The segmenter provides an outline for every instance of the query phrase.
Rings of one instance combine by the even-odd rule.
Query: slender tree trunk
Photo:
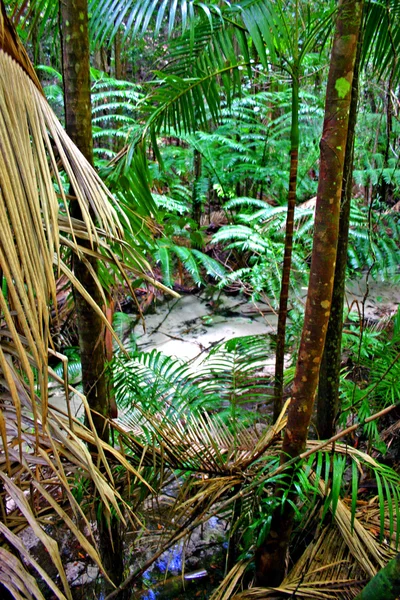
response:
[[[195,147],[194,152],[193,160],[194,176],[192,198],[192,218],[200,229],[201,211],[201,200],[199,192],[199,181],[201,176],[202,162],[202,156],[200,152]]]
[[[290,169],[287,216],[286,223],[284,256],[280,297],[278,322],[277,331],[277,340],[275,370],[274,401],[274,409],[273,416],[275,421],[278,417],[282,408],[283,386],[284,360],[286,328],[288,300],[292,257],[294,221],[297,185],[299,138],[299,78],[298,65],[293,66],[292,83],[292,111],[291,134]]]
[[[87,0],[60,0],[60,26],[62,47],[64,94],[66,129],[68,134],[90,163],[93,164],[90,81],[90,61],[88,31]],[[105,372],[105,332],[104,323],[82,296],[76,291],[75,302],[78,325],[83,388],[90,407],[95,428],[100,438],[108,443],[109,437],[108,415],[110,411]],[[98,522],[102,562],[109,575],[117,585],[122,581],[123,565],[122,540],[119,529],[119,524],[113,516],[108,523],[101,509]],[[97,274],[97,260],[88,257],[86,263],[75,257],[73,266],[75,275],[97,304],[102,305],[101,294],[87,265]],[[70,209],[73,217],[81,219],[82,215],[77,201],[72,199]],[[86,245],[81,241],[82,246]]]
[[[63,76],[66,131],[90,163],[93,164],[93,149],[92,140],[89,53],[87,9],[87,0],[60,0],[60,26],[62,39]],[[100,415],[92,414],[99,436],[108,443],[109,433],[107,422],[101,415],[107,418],[109,409],[104,368],[105,367],[104,325],[101,319],[79,293],[75,293],[75,301],[78,325],[83,388],[90,407]],[[100,293],[86,264],[82,260],[74,259],[74,272],[76,276],[95,301],[101,306],[102,302]],[[82,215],[77,201],[72,199],[70,209],[73,217],[81,219]],[[97,264],[95,259],[87,258],[92,267],[97,273]]]
[[[122,62],[121,58],[122,52],[122,35],[120,30],[118,30],[115,36],[114,47],[114,73],[116,79],[122,79]]]
[[[335,422],[339,406],[339,392],[341,357],[341,350],[346,273],[348,253],[348,240],[351,204],[355,130],[356,125],[359,88],[359,72],[362,42],[361,43],[361,34],[358,43],[354,72],[349,119],[348,135],[346,145],[342,192],[337,255],[331,310],[319,378],[317,402],[317,416],[316,425],[320,439],[328,439],[334,435]]]
[[[392,66],[388,82],[387,83],[385,98],[386,110],[386,143],[383,164],[383,168],[387,168],[391,147],[393,127],[393,105],[392,98],[393,84],[398,62],[396,47],[393,28],[394,24],[392,21],[392,11],[389,0],[386,0],[386,4],[387,12],[386,12],[388,36],[392,54]],[[386,204],[390,204],[393,196],[393,184],[386,181],[382,173],[381,173],[378,187],[378,191],[381,198]]]
[[[339,225],[340,204],[353,75],[362,11],[362,0],[341,0],[339,4],[326,95],[325,114],[322,138],[320,144],[320,174],[318,187],[310,277],[303,330],[300,345],[292,396],[282,449],[281,462],[297,456],[304,450],[313,408],[331,305]],[[256,553],[256,572],[258,585],[278,586],[283,578],[294,517],[292,505],[296,498],[295,492],[291,491],[290,498],[280,505],[273,515],[269,536]],[[282,499],[283,488],[276,490],[276,495]]]
[[[386,143],[383,164],[383,169],[387,169],[389,159],[391,146],[393,127],[393,113],[392,94],[392,90],[394,71],[396,67],[396,60],[393,60],[393,65],[391,74],[387,86],[385,95],[386,113]],[[393,184],[387,181],[381,172],[378,190],[381,200],[386,204],[391,204],[391,200],[393,195]]]

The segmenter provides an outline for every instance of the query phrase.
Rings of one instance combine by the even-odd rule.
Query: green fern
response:
[[[398,310],[393,320],[393,330],[390,334],[386,329],[381,330],[364,327],[361,332],[359,324],[350,325],[350,333],[345,333],[343,337],[343,345],[350,359],[355,364],[353,377],[342,378],[341,383],[342,402],[341,423],[345,423],[352,413],[362,423],[374,413],[391,404],[396,404],[400,395],[400,362],[398,358],[398,349],[400,341],[400,310]],[[363,432],[371,444],[384,453],[386,449],[380,438],[376,421],[363,425]]]
[[[184,268],[190,275],[196,285],[200,286],[205,284],[205,280],[201,270],[203,269],[208,276],[219,279],[223,277],[226,272],[224,268],[221,264],[211,257],[198,250],[176,244],[170,239],[165,237],[155,241],[155,247],[153,254],[154,259],[160,264],[163,281],[165,285],[172,287],[174,283],[176,269],[174,257],[179,260]]]
[[[63,354],[67,357],[68,361],[67,364],[68,380],[71,385],[75,385],[81,381],[82,373],[79,351],[80,350],[76,347],[63,348]],[[54,372],[62,379],[64,378],[64,367],[62,361],[53,367]]]

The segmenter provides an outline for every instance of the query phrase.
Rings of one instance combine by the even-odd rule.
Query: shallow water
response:
[[[145,316],[145,333],[141,323],[137,324],[137,315],[126,315],[123,331],[116,331],[128,348],[133,334],[139,349],[145,351],[156,349],[168,355],[188,361],[195,361],[196,357],[204,358],[206,353],[215,345],[235,337],[249,335],[275,333],[277,325],[277,316],[267,303],[254,304],[241,294],[234,296],[220,295],[217,302],[210,301],[204,294],[183,295],[180,299],[172,298],[156,305],[155,312]],[[400,303],[400,285],[396,283],[368,280],[364,277],[347,283],[346,306],[356,315],[362,313],[365,319],[376,322],[394,315]],[[51,405],[65,411],[65,398],[63,390],[56,386],[50,400]],[[72,395],[71,400],[71,410],[74,415],[81,415],[81,401]],[[274,356],[265,366],[265,370],[274,374]],[[304,302],[307,289],[304,289]]]
[[[235,337],[275,332],[277,324],[277,317],[272,311],[269,305],[261,303],[255,304],[249,302],[247,298],[220,296],[217,307],[202,295],[190,295],[175,299],[171,299],[158,306],[155,313],[146,316],[146,333],[140,324],[136,326],[135,331],[138,346],[141,350],[148,351],[156,349],[166,354],[187,360],[191,360],[200,354],[204,353],[216,344]]]

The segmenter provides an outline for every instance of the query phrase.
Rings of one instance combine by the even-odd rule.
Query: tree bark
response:
[[[353,76],[362,11],[362,0],[341,0],[339,4],[327,86],[323,132],[320,144],[320,173],[318,187],[310,277],[303,330],[300,345],[292,396],[282,449],[281,462],[297,456],[304,450],[313,408],[331,306],[338,236],[341,192]],[[280,584],[285,574],[285,566],[294,517],[292,505],[296,497],[294,491],[290,491],[290,497],[274,512],[269,535],[256,554],[256,577],[259,585],[275,586]],[[283,492],[282,488],[276,490],[277,498],[282,498]]]
[[[389,1],[387,0],[386,4],[387,10],[387,23],[388,35],[391,47],[392,55],[392,66],[388,82],[387,83],[385,95],[386,115],[386,140],[382,171],[388,167],[388,163],[391,149],[391,145],[393,142],[393,119],[394,115],[392,97],[393,84],[398,61],[396,47],[393,35],[393,26]],[[381,173],[378,185],[378,192],[382,201],[386,204],[392,204],[393,192],[394,187],[392,183],[385,180],[382,172]]]
[[[350,217],[352,190],[352,180],[355,134],[359,88],[359,73],[362,43],[360,34],[358,42],[357,53],[354,72],[349,119],[348,135],[346,145],[340,215],[338,245],[331,310],[319,378],[317,402],[317,412],[316,427],[320,439],[328,439],[334,435],[335,423],[339,406],[339,392],[341,357],[341,350],[346,273],[348,253],[348,241]]]
[[[199,183],[201,175],[202,165],[202,156],[200,152],[195,147],[193,158],[193,165],[194,175],[192,195],[192,218],[196,223],[199,229],[201,219],[202,205],[199,190]]]
[[[119,80],[123,78],[121,54],[122,56],[122,35],[120,30],[118,30],[115,36],[114,45],[114,70],[115,78]]]
[[[90,72],[90,63],[88,33],[87,0],[60,0],[60,25],[62,50],[65,116],[66,130],[68,134],[89,162],[93,165],[93,151],[91,117]],[[90,407],[94,411],[92,415],[96,429],[101,439],[109,442],[109,429],[107,419],[109,411],[105,373],[104,325],[101,319],[81,295],[75,292],[75,304],[78,323],[80,355],[82,366],[82,376],[83,388]],[[87,265],[74,256],[73,265],[75,275],[97,304],[102,305],[101,295]],[[81,211],[77,201],[72,199],[70,207],[71,214],[74,218],[82,219]],[[86,258],[96,274],[98,269],[96,259]],[[82,239],[81,245],[86,246]]]
[[[282,409],[283,387],[284,359],[286,331],[287,312],[292,256],[294,224],[294,219],[296,200],[298,165],[299,137],[299,78],[298,65],[293,66],[292,83],[292,111],[291,134],[290,169],[287,214],[286,223],[284,256],[279,307],[275,369],[274,402],[273,419],[276,421]]]
[[[62,49],[64,94],[66,129],[68,134],[90,163],[93,164],[93,156],[90,79],[90,60],[88,30],[87,0],[60,0],[60,26]],[[109,442],[109,430],[108,419],[110,408],[105,371],[106,358],[105,347],[105,329],[103,321],[81,295],[75,292],[75,303],[78,325],[83,388],[91,411],[95,429],[102,440]],[[100,549],[103,566],[116,585],[123,580],[123,557],[122,538],[118,521],[112,515],[108,521],[100,505],[98,521]],[[88,267],[89,265],[97,275],[98,268],[96,259],[87,257],[85,262],[74,256],[73,265],[75,276],[98,305],[102,306],[102,296]],[[70,207],[71,215],[80,220],[82,215],[77,201],[72,199]],[[81,239],[81,245],[85,247],[85,242]]]

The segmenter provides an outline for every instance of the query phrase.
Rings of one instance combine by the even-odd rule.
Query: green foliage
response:
[[[400,338],[400,310],[398,310],[392,322],[393,329],[360,328],[359,324],[350,325],[349,331],[343,335],[343,344],[349,363],[354,365],[351,371],[341,380],[342,404],[341,423],[346,423],[350,415],[354,415],[357,420],[362,423],[374,413],[391,404],[396,404],[400,395],[400,362],[399,358]],[[363,425],[363,432],[369,441],[380,451],[385,453],[386,449],[385,445],[380,439],[376,421],[374,421]]]
[[[159,34],[163,19],[168,20],[168,34],[171,35],[177,20],[180,24],[184,32],[188,24],[193,22],[195,15],[203,12],[210,17],[210,9],[207,4],[194,2],[190,3],[184,2],[180,4],[176,2],[141,0],[130,2],[119,0],[112,2],[108,0],[91,0],[90,9],[93,15],[91,26],[92,36],[97,43],[103,44],[107,41],[112,41],[122,24],[124,25],[124,37],[141,35],[148,31],[150,21],[153,26],[155,35]],[[220,10],[215,5],[214,11]],[[106,13],[108,18],[103,18]]]
[[[116,360],[113,370],[113,375],[117,401],[121,407],[129,412],[140,407],[155,414],[160,410],[165,411],[167,418],[172,414],[178,419],[188,411],[197,414],[199,410],[217,411],[234,426],[239,417],[247,414],[247,422],[255,406],[265,404],[268,399],[268,377],[261,372],[270,351],[268,335],[237,338],[218,345],[194,368],[174,358],[168,357],[159,352],[135,352],[128,359],[121,355]]]
[[[349,267],[354,274],[360,273],[364,269],[368,269],[373,276],[394,277],[399,263],[399,256],[397,240],[400,232],[400,222],[399,213],[392,213],[379,202],[374,202],[370,208],[360,203],[353,202],[352,206],[349,239]]]
[[[190,275],[196,285],[204,285],[205,281],[201,268],[211,277],[219,279],[225,275],[225,270],[220,263],[211,257],[198,250],[179,245],[175,243],[167,236],[155,241],[155,248],[153,252],[153,257],[160,266],[164,284],[171,288],[174,285],[176,266],[174,259],[180,262],[183,267]]]
[[[365,473],[376,482],[381,534],[388,530],[390,538],[397,543],[399,538],[400,477],[396,472],[348,444],[336,443],[334,453],[329,446],[297,462],[294,470],[280,467],[279,452],[279,436],[274,437],[254,407],[266,401],[261,369],[270,350],[267,336],[253,336],[231,340],[214,348],[201,364],[193,367],[155,351],[148,353],[135,352],[130,358],[118,357],[114,363],[114,383],[118,402],[122,409],[124,429],[129,438],[162,450],[163,464],[184,474],[185,498],[195,490],[195,497],[184,501],[186,523],[190,521],[188,510],[216,501],[222,503],[225,519],[233,515],[231,535],[236,534],[237,549],[242,558],[247,557],[262,543],[268,533],[273,511],[286,502],[290,502],[295,510],[297,527],[301,530],[316,504],[321,501],[320,520],[343,518],[344,512],[350,511],[352,527],[355,521],[359,491]],[[198,473],[209,473],[199,490]],[[259,431],[256,438],[251,416],[256,415]],[[283,492],[281,498],[270,492],[277,485]],[[259,442],[264,451],[253,454]],[[309,449],[317,448],[317,442],[309,442]],[[299,499],[293,502],[294,491]],[[240,510],[234,507],[240,500]]]
[[[138,121],[139,108],[144,96],[140,86],[135,83],[115,79],[95,68],[91,68],[91,74],[92,88],[91,92],[92,110],[92,123],[94,146],[94,158],[98,167],[105,166],[105,159],[109,160],[115,156],[116,152],[122,148],[131,136],[138,135],[141,130]],[[44,85],[44,91],[49,102],[56,114],[62,116],[64,111],[64,106],[62,82],[62,76],[58,71],[48,65],[38,65],[37,70],[47,76],[50,82]]]
[[[68,359],[67,366],[68,378],[69,384],[74,385],[74,386],[81,381],[82,373],[79,351],[78,347],[69,347],[67,348],[63,348],[63,355]],[[62,362],[59,362],[53,369],[60,379],[64,379],[64,367]]]
[[[213,244],[224,244],[228,249],[239,252],[246,257],[246,266],[238,268],[221,281],[223,286],[235,280],[241,282],[258,299],[263,292],[267,295],[276,309],[278,308],[284,243],[284,231],[286,212],[285,207],[273,207],[260,200],[252,198],[234,198],[226,203],[224,208],[234,220],[234,224],[223,226],[213,237]],[[371,210],[363,204],[353,202],[350,220],[348,259],[349,272],[354,276],[360,275],[367,268],[372,276],[394,276],[399,264],[399,255],[397,241],[400,233],[398,213],[380,213],[376,210]],[[307,283],[308,275],[307,263],[311,254],[314,208],[304,208],[300,205],[295,212],[295,231],[292,264],[293,277],[291,283],[293,291],[298,294]]]
[[[98,157],[110,159],[126,144],[127,139],[140,129],[137,121],[139,105],[143,100],[143,94],[140,87],[135,83],[117,80],[92,67],[91,71],[92,81],[92,121],[94,145],[94,155]]]
[[[38,65],[36,69],[41,75],[43,81],[44,76],[50,80],[47,82],[43,82],[43,88],[48,101],[57,115],[63,115],[64,111],[64,102],[62,82],[62,75],[55,69],[46,65]]]
[[[286,211],[284,207],[271,207],[260,200],[248,198],[234,198],[225,205],[226,210],[242,209],[236,216],[237,224],[222,227],[213,237],[213,243],[227,243],[228,248],[248,253],[248,265],[228,275],[223,282],[240,281],[249,286],[255,299],[265,293],[276,309],[278,305],[281,280],[281,265],[283,260],[284,240],[284,227],[286,216]],[[309,244],[295,244],[292,261],[292,268],[296,276],[292,282],[298,290],[301,285],[306,283],[307,271],[305,260],[309,249]],[[303,211],[298,210],[296,216],[297,222],[311,216],[312,211],[307,210]]]
[[[400,10],[398,2],[391,0],[387,2],[382,2],[374,0],[369,3],[368,8],[363,43],[363,60],[364,66],[370,61],[379,78],[390,74],[393,79],[393,83],[397,82],[400,75],[398,61],[393,59],[400,42],[399,24],[400,18]]]

